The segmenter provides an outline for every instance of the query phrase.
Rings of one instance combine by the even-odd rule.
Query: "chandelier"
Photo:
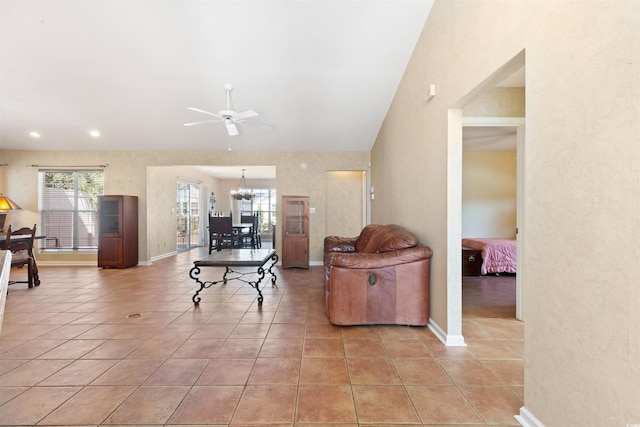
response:
[[[245,174],[246,169],[242,169],[242,175],[237,189],[231,189],[231,196],[236,200],[252,200],[255,196],[254,192],[248,189],[246,185]]]

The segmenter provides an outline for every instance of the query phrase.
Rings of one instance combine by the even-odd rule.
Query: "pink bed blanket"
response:
[[[490,273],[516,273],[517,269],[516,244],[516,239],[478,238],[474,239],[464,238],[462,241],[462,246],[468,247],[482,251],[483,262],[481,268],[481,274],[484,275]]]

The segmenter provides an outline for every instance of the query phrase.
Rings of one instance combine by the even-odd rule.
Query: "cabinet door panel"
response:
[[[294,238],[288,237],[283,242],[283,267],[297,267],[308,268],[308,238]]]
[[[99,243],[98,264],[99,267],[111,267],[118,266],[122,263],[123,253],[122,254],[123,243],[122,238],[102,238]]]

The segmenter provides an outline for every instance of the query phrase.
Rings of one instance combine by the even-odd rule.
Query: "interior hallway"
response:
[[[93,267],[40,267],[42,286],[31,289],[19,284],[10,286],[0,342],[0,425],[139,425],[154,426],[171,425],[338,424],[345,426],[388,424],[491,426],[518,425],[513,417],[523,404],[523,324],[499,309],[492,315],[481,297],[465,300],[463,331],[469,347],[445,348],[427,328],[395,326],[337,327],[330,324],[324,312],[323,268],[278,270],[277,286],[265,285],[263,309],[257,307],[255,290],[237,281],[203,290],[199,308],[190,301],[196,287],[188,275],[192,262],[206,252],[196,249],[143,266],[120,270],[106,270]],[[200,276],[217,281],[223,271],[205,268]],[[12,278],[23,272],[13,269]]]

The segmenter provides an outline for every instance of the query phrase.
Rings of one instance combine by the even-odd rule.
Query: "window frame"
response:
[[[98,227],[98,195],[104,195],[104,171],[100,169],[40,169],[38,173],[38,210],[40,221],[40,230],[46,237],[44,242],[40,244],[40,250],[50,252],[80,252],[97,253],[99,240]],[[92,180],[99,177],[94,183],[98,190],[92,194],[82,190],[82,183],[88,174],[93,174]],[[68,174],[72,179],[58,182],[56,186],[49,186],[47,178],[48,174]],[[48,194],[52,189],[63,190],[64,195]],[[66,203],[71,205],[71,209],[53,205],[62,205]],[[57,215],[58,224],[53,224]],[[57,230],[56,234],[51,230]],[[64,217],[70,215],[69,219]]]

